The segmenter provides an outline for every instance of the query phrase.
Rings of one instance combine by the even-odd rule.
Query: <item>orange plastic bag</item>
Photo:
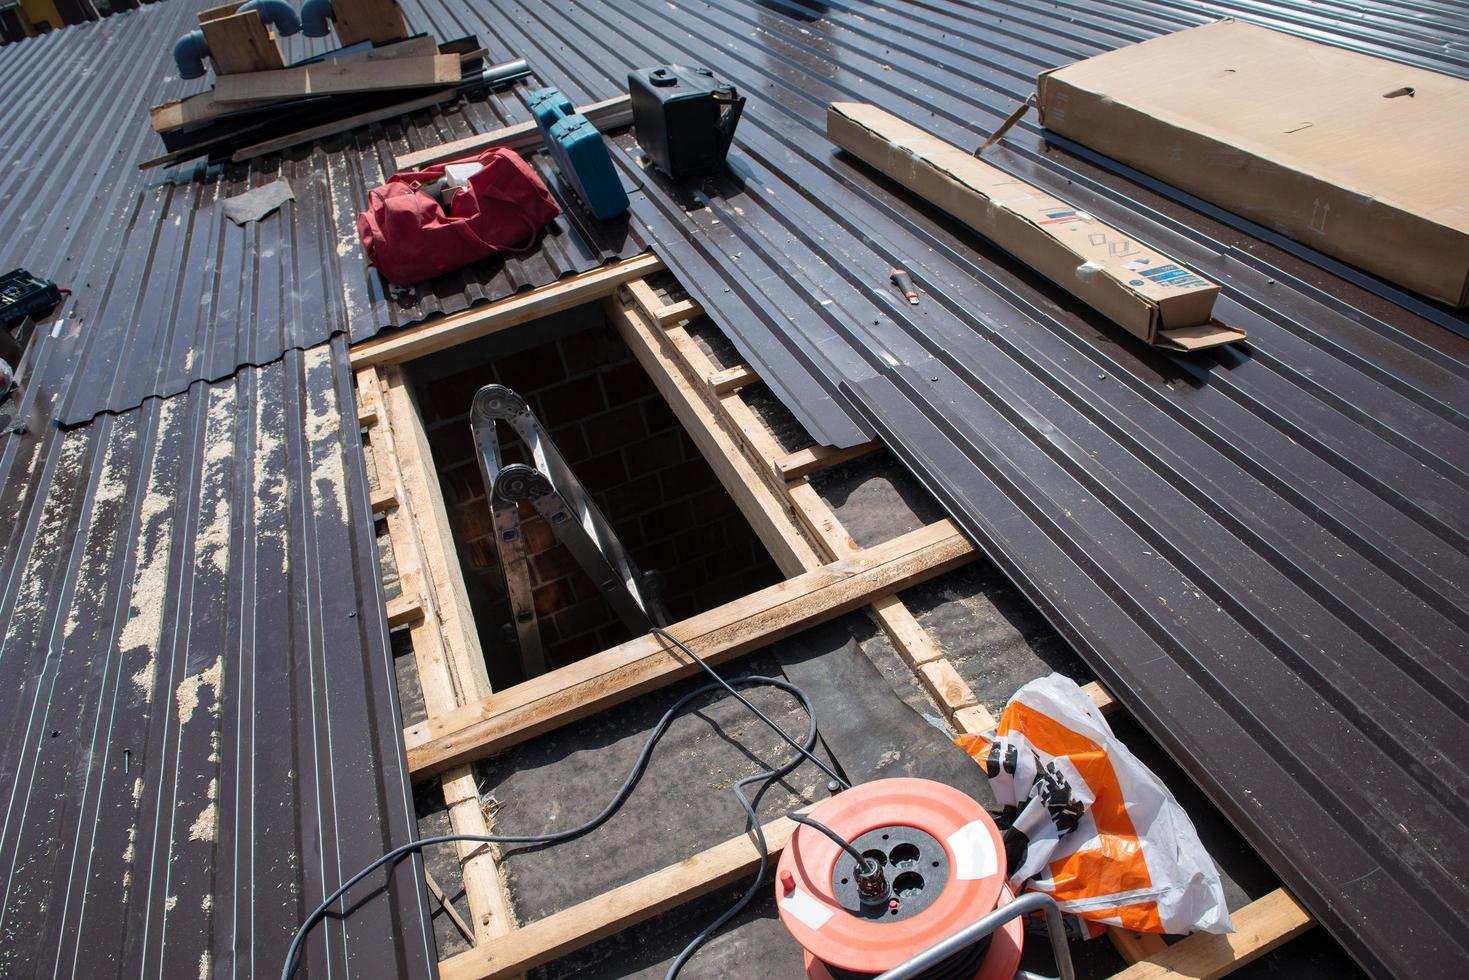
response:
[[[1115,736],[1088,696],[1070,679],[1054,673],[1023,686],[1007,704],[993,736],[965,736],[956,740],[985,770],[999,805],[1019,811],[1005,840],[1011,859],[1011,885],[1050,893],[1062,909],[1094,925],[1094,934],[1107,924],[1135,931],[1168,934],[1233,932],[1218,873],[1188,817],[1163,784]]]

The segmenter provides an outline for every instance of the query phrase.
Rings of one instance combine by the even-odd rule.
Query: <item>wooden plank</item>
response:
[[[883,447],[879,441],[871,441],[851,447],[839,448],[818,445],[806,448],[777,459],[773,464],[776,475],[784,481],[792,481],[869,454]]]
[[[692,674],[700,669],[650,634],[560,668],[410,730],[409,765],[416,780],[486,756]],[[671,626],[669,630],[711,665],[727,661],[955,567],[969,554],[970,546],[957,527],[945,519],[848,558],[831,563]]]
[[[933,692],[938,702],[950,717],[957,710],[978,705],[977,698],[967,684],[948,660],[941,657],[920,666],[917,671],[920,679],[926,688]]]
[[[458,97],[458,88],[448,88],[422,97],[382,108],[368,111],[245,147],[234,152],[231,158],[233,162],[243,162],[299,145],[347,132],[360,127],[387,120],[437,105],[452,101]]]
[[[464,701],[488,696],[490,688],[473,623],[463,623],[464,612],[444,566],[441,536],[447,532],[447,517],[432,508],[435,500],[422,485],[427,480],[437,486],[437,481],[427,475],[418,440],[421,428],[418,412],[400,376],[394,375],[388,385],[376,367],[358,372],[358,390],[384,414],[384,423],[372,435],[380,485],[400,503],[386,519],[395,561],[405,595],[419,595],[423,616],[412,625],[412,645],[426,712],[430,718],[451,712]],[[475,942],[490,942],[514,926],[513,910],[493,851],[486,845],[465,841],[456,843]],[[482,808],[472,769],[464,765],[444,772],[442,787],[453,833],[485,837],[490,824]],[[437,527],[437,518],[445,522],[442,531]]]
[[[190,97],[161,104],[150,109],[150,122],[154,131],[160,134],[212,121],[234,112],[252,109],[271,104],[275,100],[267,100],[251,103],[237,103],[226,106],[215,100],[214,91],[210,90]]]
[[[268,101],[325,95],[426,87],[457,86],[461,79],[459,58],[454,54],[345,63],[324,62],[274,71],[222,76],[215,81],[214,100],[220,104]]]
[[[441,980],[502,980],[551,962],[574,951],[753,874],[759,865],[759,854],[751,836],[742,835],[586,901],[519,928],[491,946],[478,948],[439,962]],[[762,825],[772,866],[792,836],[797,824],[783,816]]]
[[[333,28],[342,46],[349,46],[365,40],[380,43],[403,37],[408,33],[401,10],[393,0],[333,0]]]
[[[718,371],[711,375],[707,379],[710,392],[716,397],[734,392],[741,388],[759,381],[758,375],[746,365],[739,364],[732,367]]]
[[[964,708],[955,712],[952,721],[956,731],[962,734],[983,734],[993,731],[997,725],[993,716],[983,705],[976,705],[971,707]]]
[[[681,331],[661,336],[638,310],[626,307],[611,296],[603,304],[607,316],[647,372],[782,572],[788,577],[822,565],[822,560],[798,527],[786,501],[765,483],[742,451],[737,440],[717,422],[711,409],[665,347],[678,340]]]
[[[1308,911],[1284,889],[1277,889],[1231,914],[1235,932],[1227,935],[1196,933],[1113,976],[1113,980],[1216,980],[1240,968],[1311,928],[1315,923]]]
[[[471,608],[444,500],[420,410],[400,368],[391,367],[383,371],[384,384],[382,397],[391,432],[400,475],[400,493],[405,494],[417,533],[421,561],[429,574],[448,645],[455,688],[468,700],[487,696],[491,691],[484,653]]]
[[[285,64],[279,45],[255,10],[200,21],[201,29],[209,48],[209,57],[216,76],[245,72],[277,70],[284,68]]]
[[[1114,927],[1107,928],[1107,934],[1114,947],[1126,962],[1133,964],[1149,958],[1166,950],[1169,946],[1161,935],[1154,933],[1143,933]]]
[[[503,146],[522,152],[540,147],[541,141],[539,130],[534,121],[528,121],[478,135],[468,137],[398,156],[395,160],[395,168],[398,172],[419,170],[426,166],[477,154],[492,147]],[[577,112],[587,117],[589,121],[601,131],[606,132],[630,125],[632,121],[629,95],[623,94],[607,100],[578,107]]]
[[[606,296],[628,279],[650,274],[663,268],[663,263],[650,252],[621,261],[480,307],[366,341],[352,348],[350,355],[353,368],[404,362]]]

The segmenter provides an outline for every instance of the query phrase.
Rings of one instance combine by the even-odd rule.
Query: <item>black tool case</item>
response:
[[[48,312],[61,301],[61,292],[54,282],[38,279],[22,269],[16,269],[0,277],[0,325],[8,326],[20,322],[27,316],[38,317]]]
[[[709,69],[671,65],[637,70],[628,75],[630,101],[637,139],[656,167],[672,178],[712,175],[721,171],[745,101],[732,85],[717,78]]]

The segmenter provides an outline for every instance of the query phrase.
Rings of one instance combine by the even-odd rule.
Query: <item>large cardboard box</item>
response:
[[[1039,118],[1045,127],[1222,207],[1413,290],[1455,306],[1469,305],[1469,82],[1299,38],[1230,19],[1140,43],[1041,74],[1038,81]]]
[[[1149,246],[1109,226],[1084,211],[1001,170],[873,105],[835,102],[828,107],[827,126],[829,139],[951,214],[1147,342],[1176,350],[1196,350],[1244,339],[1244,331],[1213,322],[1210,315],[1220,287]]]

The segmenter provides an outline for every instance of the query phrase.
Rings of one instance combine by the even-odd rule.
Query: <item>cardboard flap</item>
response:
[[[1155,343],[1159,347],[1186,352],[1200,350],[1244,340],[1247,336],[1247,332],[1241,329],[1227,326],[1216,321],[1206,324],[1159,331]]]

